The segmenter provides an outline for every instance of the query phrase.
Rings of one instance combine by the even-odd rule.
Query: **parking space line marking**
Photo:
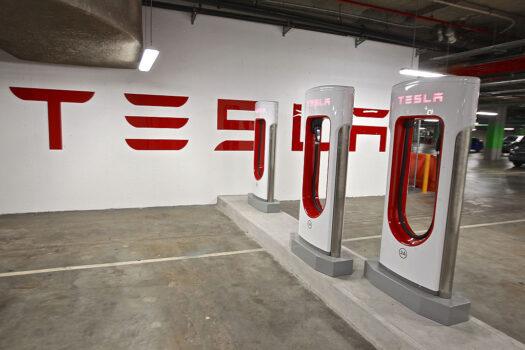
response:
[[[343,245],[342,244],[342,249],[346,250],[347,251],[353,255],[364,261],[368,260],[368,259],[352,250],[349,248]]]
[[[78,265],[61,267],[42,269],[35,270],[17,271],[0,273],[0,278],[18,276],[38,274],[49,273],[64,271],[69,271],[113,267],[126,266],[146,264],[162,262],[176,261],[197,259],[206,258],[246,254],[264,251],[263,247],[262,248],[252,249],[233,251],[229,251],[197,255],[188,255],[171,257],[147,259],[127,261],[108,263],[104,263],[84,265]]]
[[[460,226],[461,229],[474,228],[480,227],[493,226],[507,224],[518,223],[525,222],[525,219],[518,219],[516,220],[502,221],[498,222],[486,223],[478,224],[464,225]],[[380,238],[382,236],[380,235],[374,235],[372,236],[367,236],[352,238],[344,239],[341,241],[345,242],[358,241],[372,239]],[[418,230],[420,231],[416,231],[416,233],[423,233],[427,231],[425,230]]]
[[[343,239],[344,242],[356,241],[372,239],[379,238],[382,236],[380,235],[375,235],[371,236],[366,236],[353,238]]]
[[[460,226],[460,228],[474,228],[479,227],[492,226],[504,224],[509,224],[516,223],[525,222],[525,219],[516,219],[518,220],[513,220],[497,222],[480,224],[476,224],[466,225]]]

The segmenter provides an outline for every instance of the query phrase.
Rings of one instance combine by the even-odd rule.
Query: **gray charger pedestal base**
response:
[[[470,300],[454,293],[450,299],[446,299],[426,292],[404,280],[384,267],[376,260],[368,259],[365,263],[365,277],[377,288],[418,314],[444,325],[448,326],[468,321],[470,308]]]
[[[280,203],[277,201],[268,202],[258,197],[252,193],[248,193],[248,203],[253,207],[262,212],[267,213],[276,213],[280,212]]]
[[[334,277],[353,274],[353,260],[350,255],[343,254],[339,259],[328,255],[317,248],[312,246],[297,234],[293,233],[290,239],[290,245],[291,251],[308,265],[317,271],[330,276]]]

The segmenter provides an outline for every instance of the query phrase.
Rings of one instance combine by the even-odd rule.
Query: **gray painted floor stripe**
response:
[[[518,220],[513,220],[497,222],[479,224],[463,225],[459,227],[463,229],[474,228],[492,226],[507,224],[518,223],[525,222],[525,219],[516,219]],[[380,235],[374,235],[372,236],[367,236],[352,238],[344,239],[341,241],[346,242],[357,241],[373,239],[379,238],[382,236]],[[416,233],[423,233],[426,231],[424,230],[419,230],[421,231],[416,231]]]
[[[52,268],[33,270],[19,271],[0,273],[0,278],[18,276],[38,274],[67,271],[114,267],[137,265],[164,262],[197,259],[245,254],[263,251],[265,249],[260,248],[254,249],[222,252],[205,254],[190,256],[192,255],[171,257],[148,259],[127,261],[119,262],[69,266]]]

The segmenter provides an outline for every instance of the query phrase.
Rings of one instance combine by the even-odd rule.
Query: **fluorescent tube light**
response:
[[[504,128],[505,131],[513,131],[516,129],[514,128]]]
[[[495,112],[483,111],[479,111],[475,114],[479,115],[490,116],[496,116],[499,114]]]
[[[440,73],[428,71],[418,70],[414,69],[404,68],[399,71],[400,74],[409,76],[422,77],[426,77],[430,78],[435,77],[442,77],[446,75]]]
[[[440,121],[436,119],[435,119],[424,119],[425,122],[431,122],[436,123]]]
[[[158,56],[159,55],[159,51],[155,49],[148,48],[143,51],[143,54],[138,69],[141,71],[146,72],[150,71],[150,70]]]

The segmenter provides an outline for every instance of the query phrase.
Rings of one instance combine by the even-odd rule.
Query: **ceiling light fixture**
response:
[[[412,44],[413,52],[411,56],[411,63],[410,68],[403,68],[399,70],[399,74],[404,75],[418,77],[430,78],[441,77],[445,75],[443,74],[429,71],[421,70],[417,69],[415,63],[414,59],[418,54],[416,46],[416,21],[414,21],[414,24],[412,36]],[[419,10],[419,0],[417,2],[416,14]],[[445,35],[447,33],[440,33]]]
[[[438,77],[442,77],[446,75],[440,73],[415,69],[405,68],[404,68],[399,71],[400,74],[409,76],[422,77],[431,78]]]
[[[148,47],[144,50],[138,67],[139,71],[146,72],[150,71],[157,58],[159,54],[159,50],[153,48],[153,28],[152,23],[153,19],[152,12],[153,11],[152,6],[152,0],[150,0],[150,6],[149,10],[150,10],[149,26],[150,42]]]
[[[147,72],[151,69],[155,61],[159,54],[159,51],[155,49],[149,48],[148,48],[143,51],[143,54],[138,68],[140,71]]]
[[[479,111],[475,114],[479,115],[488,116],[496,116],[499,114],[495,112],[483,111]]]

